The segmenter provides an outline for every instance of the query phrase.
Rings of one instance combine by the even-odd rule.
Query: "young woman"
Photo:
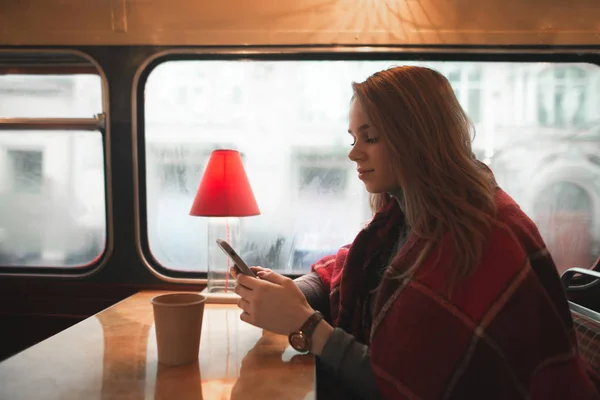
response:
[[[353,85],[354,93],[349,119],[349,132],[354,142],[348,157],[356,163],[358,176],[370,193],[374,217],[350,245],[314,264],[311,273],[295,281],[268,270],[256,266],[260,280],[236,274],[241,319],[264,329],[289,336],[291,345],[299,351],[309,351],[319,357],[319,379],[327,384],[318,389],[327,398],[442,399],[600,399],[593,382],[598,378],[578,355],[572,320],[566,299],[556,268],[534,223],[496,183],[491,171],[472,156],[470,122],[459,104],[448,81],[441,74],[423,67],[398,67],[376,73],[363,82]]]

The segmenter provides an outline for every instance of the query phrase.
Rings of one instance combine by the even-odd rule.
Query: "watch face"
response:
[[[297,333],[292,333],[289,337],[289,341],[292,347],[296,350],[300,352],[305,352],[309,350],[309,341],[307,337],[300,332],[295,332]]]

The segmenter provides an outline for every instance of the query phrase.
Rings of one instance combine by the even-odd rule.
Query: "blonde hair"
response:
[[[436,71],[424,67],[405,66],[393,68],[376,73],[361,83],[353,83],[354,99],[359,101],[379,135],[388,152],[392,170],[397,177],[403,191],[404,211],[407,222],[415,234],[427,242],[411,271],[419,266],[445,234],[449,233],[454,240],[455,256],[453,261],[455,278],[465,277],[474,271],[481,258],[496,210],[494,195],[495,184],[487,171],[480,166],[472,153],[471,142],[472,125],[459,103],[447,79]],[[376,212],[391,199],[387,193],[371,194],[370,202],[372,210]]]

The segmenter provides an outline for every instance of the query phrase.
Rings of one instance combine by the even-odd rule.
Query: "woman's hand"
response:
[[[260,279],[255,278],[236,272],[235,267],[230,270],[237,281],[235,292],[242,298],[238,301],[238,305],[243,311],[240,316],[241,320],[271,332],[286,335],[299,329],[303,324],[314,312],[306,300],[305,296],[291,279],[264,268],[258,267],[251,267]]]

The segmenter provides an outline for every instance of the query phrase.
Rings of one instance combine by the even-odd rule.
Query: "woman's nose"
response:
[[[364,154],[360,148],[360,146],[357,142],[355,145],[354,144],[348,154],[348,157],[350,160],[355,162],[363,158],[364,158]]]

